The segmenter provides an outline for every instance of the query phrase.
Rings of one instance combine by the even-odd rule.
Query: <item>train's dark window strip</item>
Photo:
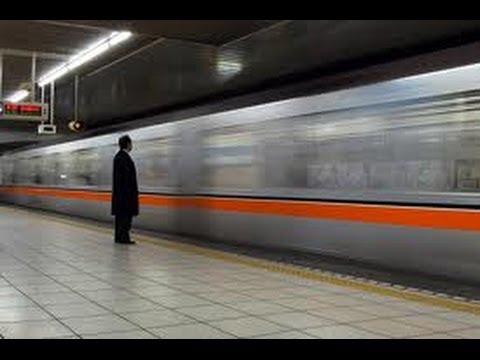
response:
[[[192,195],[195,196],[201,197],[224,198],[250,199],[255,200],[272,200],[285,201],[308,202],[338,203],[347,204],[388,206],[409,207],[423,207],[440,208],[445,209],[445,208],[468,209],[480,209],[480,203],[477,205],[451,204],[445,204],[422,202],[411,202],[406,201],[404,202],[394,201],[356,200],[342,199],[334,200],[336,199],[308,198],[301,198],[278,196],[259,196],[237,195],[206,194],[199,194]]]

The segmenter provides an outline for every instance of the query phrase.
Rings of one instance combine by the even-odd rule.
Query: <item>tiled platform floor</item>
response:
[[[0,337],[9,338],[219,338],[264,338],[279,339],[348,338],[373,339],[396,338],[480,338],[480,316],[373,294],[289,275],[275,273],[264,270],[142,242],[134,246],[114,245],[111,236],[94,228],[79,227],[59,222],[53,218],[0,206]]]

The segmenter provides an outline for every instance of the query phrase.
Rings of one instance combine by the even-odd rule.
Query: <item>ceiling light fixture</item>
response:
[[[14,94],[7,99],[7,101],[15,103],[20,101],[24,99],[29,96],[30,92],[26,90],[21,90],[14,93]]]
[[[128,31],[124,31],[122,32],[113,32],[110,36],[95,43],[71,58],[68,62],[62,64],[45,75],[39,80],[39,86],[42,87],[56,80],[74,69],[100,55],[119,43],[124,41],[131,37],[132,33]]]

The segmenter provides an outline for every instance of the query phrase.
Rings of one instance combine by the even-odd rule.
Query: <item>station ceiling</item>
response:
[[[0,20],[0,49],[4,54],[2,91],[5,98],[17,90],[29,87],[31,70],[31,52],[37,52],[37,75],[40,76],[90,44],[116,30],[130,30],[134,36],[115,50],[78,69],[78,75],[87,77],[112,67],[112,63],[141,60],[142,49],[155,48],[157,65],[154,79],[181,79],[182,86],[167,83],[162,87],[155,89],[159,107],[185,102],[228,90],[247,89],[279,79],[316,70],[335,68],[336,64],[353,63],[366,64],[365,59],[380,61],[384,55],[406,56],[451,46],[458,43],[480,40],[480,20],[475,20]],[[5,123],[0,125],[0,151],[47,139],[35,134],[34,124]],[[93,109],[84,109],[92,125],[100,127],[119,115]],[[219,76],[219,72],[229,70],[228,66],[240,66],[240,71],[233,77]],[[61,81],[72,81],[67,76]],[[57,136],[68,136],[67,132]]]

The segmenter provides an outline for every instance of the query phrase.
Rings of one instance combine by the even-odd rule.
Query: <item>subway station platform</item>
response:
[[[137,338],[181,339],[186,338],[213,339],[254,338],[287,339],[343,339],[432,338],[437,339],[480,338],[480,305],[398,289],[378,286],[260,260],[138,234],[133,235],[137,246],[114,245],[110,228],[3,205],[0,209],[0,337],[5,339],[22,338],[104,339]]]

